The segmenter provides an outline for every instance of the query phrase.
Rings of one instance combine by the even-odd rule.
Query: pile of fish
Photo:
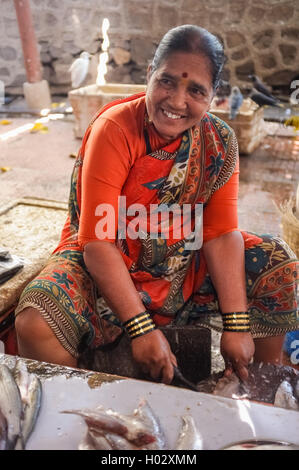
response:
[[[28,373],[26,365],[22,360],[17,360],[14,370],[12,371],[4,364],[0,364],[0,450],[22,450],[26,448],[26,443],[34,428],[39,412],[41,403],[42,389],[40,381],[35,374]]]
[[[229,378],[224,377],[222,372],[213,375],[198,384],[198,391],[199,391],[229,398],[244,398],[255,401],[273,404],[275,406],[295,410],[299,410],[299,372],[292,367],[279,365],[258,363],[251,363],[248,369],[248,380],[241,382],[234,372]]]
[[[85,437],[79,446],[79,450],[158,450],[169,449],[164,433],[159,420],[156,416],[146,400],[142,399],[137,407],[131,415],[127,415],[121,414],[111,409],[105,409],[101,406],[91,410],[87,409],[83,410],[67,410],[62,412],[65,413],[75,414],[83,417],[87,426],[87,432]],[[183,422],[176,443],[175,450],[202,450],[202,438],[196,427],[192,416],[188,415],[182,417]]]

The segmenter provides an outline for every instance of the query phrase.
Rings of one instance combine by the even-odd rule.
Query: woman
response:
[[[181,324],[194,323],[222,330],[221,351],[225,361],[227,376],[234,370],[243,380],[248,376],[247,367],[252,358],[265,362],[279,362],[285,333],[298,328],[296,293],[297,261],[294,254],[284,242],[272,236],[258,236],[239,231],[237,223],[238,149],[234,133],[223,121],[208,113],[218,83],[224,60],[223,48],[215,36],[197,26],[185,25],[171,30],[164,36],[148,69],[148,84],[146,93],[111,103],[101,110],[87,129],[73,171],[69,204],[69,214],[59,244],[44,270],[25,288],[16,311],[16,326],[20,356],[76,367],[78,357],[86,347],[95,347],[113,341],[124,328],[130,337],[133,357],[153,378],[170,384],[176,360],[165,337],[156,326],[172,323]],[[151,209],[161,205],[191,208],[191,226],[179,238],[174,228],[182,225],[182,217],[174,214],[164,234],[165,219],[151,223]],[[196,248],[190,242],[199,232],[195,210],[203,206],[203,245]],[[124,216],[118,203],[125,200],[127,209]],[[137,212],[143,213],[143,217],[133,220]]]

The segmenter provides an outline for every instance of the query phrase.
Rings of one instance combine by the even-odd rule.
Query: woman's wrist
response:
[[[235,312],[232,312],[222,313],[223,327],[223,332],[227,331],[228,332],[250,332],[250,319],[248,311],[239,311]]]
[[[156,329],[156,326],[152,319],[150,315],[147,311],[144,311],[126,321],[122,324],[126,332],[131,340],[132,340],[138,337],[146,334]]]

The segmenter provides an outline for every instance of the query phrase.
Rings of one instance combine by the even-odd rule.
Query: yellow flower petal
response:
[[[6,172],[11,170],[11,167],[5,166],[0,168],[2,172]]]
[[[0,121],[0,124],[3,125],[8,125],[12,123],[12,121],[5,119],[4,119]]]
[[[31,132],[38,132],[43,126],[43,124],[38,122],[34,124],[30,131]]]
[[[286,120],[284,124],[287,126],[289,126],[294,127],[294,128],[297,132],[299,129],[299,116],[292,116],[292,117]]]
[[[48,127],[46,126],[43,125],[45,124],[38,122],[36,122],[33,126],[30,131],[32,133],[40,132],[44,133],[48,132]]]

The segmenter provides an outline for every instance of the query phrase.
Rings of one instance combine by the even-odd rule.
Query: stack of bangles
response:
[[[243,311],[245,312],[238,312],[222,313],[223,327],[223,331],[236,332],[250,332],[250,324],[249,315],[247,311]]]
[[[127,321],[123,323],[123,328],[124,327],[130,339],[131,340],[150,332],[156,329],[156,326],[151,317],[149,313],[145,311],[135,316]]]

